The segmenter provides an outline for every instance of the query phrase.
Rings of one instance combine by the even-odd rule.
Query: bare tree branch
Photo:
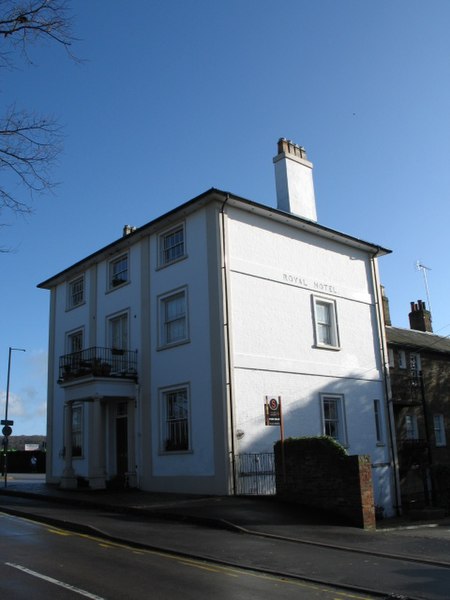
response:
[[[0,37],[4,36],[4,41],[20,48],[23,55],[29,60],[28,47],[40,41],[51,41],[59,43],[70,52],[70,46],[74,40],[71,30],[71,18],[66,0],[0,0]],[[7,59],[5,64],[9,64],[10,52],[0,50],[0,55]]]
[[[0,214],[5,210],[18,214],[25,214],[31,212],[31,202],[33,194],[51,190],[55,184],[51,176],[51,170],[62,148],[62,132],[55,118],[42,116],[11,106],[0,119]],[[67,0],[0,0],[0,67],[13,67],[16,62],[18,48],[21,56],[30,64],[29,48],[40,42],[51,42],[60,45],[67,50],[71,58],[75,58],[72,54],[70,48],[74,39],[71,32],[71,17]],[[18,191],[21,186],[29,193],[26,198]]]
[[[28,188],[30,193],[48,191],[55,185],[50,176],[50,170],[56,159],[61,149],[62,141],[61,129],[55,120],[42,117],[11,107],[0,121],[0,172],[6,169],[15,176],[17,182]],[[20,213],[29,212],[30,208],[29,203],[18,199],[10,190],[0,183],[0,207],[9,209]]]

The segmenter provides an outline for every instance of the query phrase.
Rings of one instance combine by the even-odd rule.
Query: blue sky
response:
[[[0,73],[0,100],[3,108],[11,103],[57,117],[64,126],[64,151],[53,174],[60,183],[53,194],[35,199],[34,214],[24,219],[1,213],[0,243],[13,251],[0,255],[3,283],[1,294],[0,392],[5,389],[9,346],[27,349],[26,353],[13,352],[9,417],[15,420],[14,434],[45,434],[46,373],[49,293],[35,288],[38,283],[121,236],[123,224],[141,225],[213,186],[267,205],[276,205],[273,163],[278,137],[286,137],[304,146],[313,165],[319,223],[394,250],[380,261],[381,278],[390,301],[393,324],[407,328],[410,302],[426,298],[423,276],[415,267],[417,260],[432,269],[427,272],[435,333],[450,335],[448,244],[450,177],[450,4],[447,0],[420,1],[412,0],[281,0],[136,0],[132,2],[73,0],[75,53],[86,61],[80,64],[70,61],[62,49],[53,45],[38,46],[30,52],[35,65]],[[4,390],[0,399],[0,415],[4,410]]]

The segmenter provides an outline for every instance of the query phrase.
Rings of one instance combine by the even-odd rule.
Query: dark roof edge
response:
[[[178,213],[186,211],[213,199],[212,195],[221,196],[223,200],[233,201],[245,205],[252,211],[257,211],[261,214],[269,214],[284,222],[290,222],[294,225],[300,225],[305,230],[338,241],[347,243],[373,253],[374,256],[380,256],[391,253],[391,250],[346,234],[293,214],[265,205],[253,201],[228,192],[212,187],[210,189],[139,227],[128,235],[119,238],[49,278],[39,283],[37,287],[43,289],[50,289],[51,283],[63,277],[71,271],[76,270],[84,264],[93,261],[96,257],[106,253],[122,243],[126,248],[128,240],[137,239],[148,229],[156,226],[161,222],[170,218]]]
[[[380,256],[392,253],[392,251],[377,244],[366,241],[320,224],[314,221],[298,216],[294,214],[282,211],[276,208],[261,204],[230,193],[225,192],[212,188],[216,192],[222,194],[227,194],[230,198],[254,208],[276,216],[281,220],[285,222],[290,221],[294,224],[302,224],[302,228],[311,232],[319,234],[326,237],[340,241],[345,241],[351,245],[356,245],[374,253],[375,256]]]
[[[450,336],[441,336],[435,333],[392,326],[386,326],[387,342],[390,344],[400,346],[406,346],[421,349],[425,351],[431,351],[441,353],[450,353]],[[389,339],[389,332],[392,332],[395,336],[396,332],[405,338],[401,340],[393,340]]]

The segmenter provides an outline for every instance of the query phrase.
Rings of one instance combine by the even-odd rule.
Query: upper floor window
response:
[[[128,313],[123,313],[123,314],[110,318],[109,322],[110,328],[110,341],[112,350],[119,351],[123,351],[128,349]]]
[[[83,330],[78,330],[67,335],[67,339],[68,353],[71,354],[79,352],[83,350]]]
[[[406,353],[404,350],[399,350],[398,353],[398,365],[400,369],[405,369],[407,368]]]
[[[173,262],[185,256],[185,229],[184,224],[181,224],[176,227],[160,235],[159,242],[159,258],[160,266],[163,266]]]
[[[111,289],[121,285],[129,281],[128,264],[128,254],[124,254],[119,257],[113,260],[109,264],[109,288]]]
[[[421,369],[421,367],[420,354],[416,353],[410,353],[409,360],[411,376],[414,377],[418,377],[420,373]]]
[[[128,312],[109,318],[109,334],[111,353],[111,374],[122,374],[128,372],[130,366],[128,361],[129,331]]]
[[[183,342],[188,340],[188,327],[187,304],[187,292],[185,288],[177,292],[160,298],[160,345],[164,346]]]
[[[392,368],[395,366],[394,350],[391,348],[389,348],[388,351],[388,359],[389,367]]]
[[[334,301],[316,297],[314,297],[314,311],[315,329],[316,345],[321,347],[338,348],[339,346],[337,319],[336,305]]]
[[[323,427],[323,434],[333,438],[340,442],[342,445],[346,445],[347,441],[345,420],[344,403],[344,397],[340,395],[325,395],[321,395]]]
[[[84,275],[69,282],[68,287],[68,308],[73,308],[83,303],[84,301]]]

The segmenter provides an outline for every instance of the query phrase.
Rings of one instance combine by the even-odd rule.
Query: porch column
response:
[[[77,487],[77,479],[72,464],[72,426],[73,404],[72,402],[67,402],[65,408],[65,433],[64,437],[65,457],[65,467],[62,476],[60,486],[62,488],[69,489],[73,489]]]
[[[105,406],[102,395],[93,397],[92,412],[92,416],[90,422],[90,437],[89,486],[93,489],[103,489],[106,487],[105,436]]]

